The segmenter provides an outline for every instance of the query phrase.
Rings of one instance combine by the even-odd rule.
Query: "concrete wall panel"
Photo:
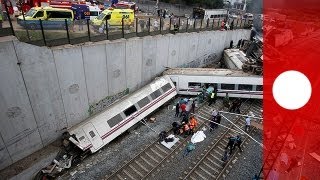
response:
[[[203,59],[205,54],[206,54],[205,50],[206,51],[207,42],[207,38],[204,32],[200,32],[199,34],[198,32],[198,39],[197,54],[197,58]]]
[[[109,95],[114,95],[122,91],[126,88],[126,66],[125,57],[126,59],[125,50],[125,40],[119,40],[111,42],[110,42],[106,44],[107,64],[108,79]]]
[[[14,162],[26,156],[42,147],[43,147],[31,106],[19,66],[13,42],[0,42],[0,55],[1,59],[0,64],[0,110],[0,133],[7,148],[11,159]],[[8,159],[5,152],[2,159]],[[33,132],[33,137],[28,135]]]
[[[148,36],[143,39],[143,47],[142,54],[143,58],[142,65],[142,84],[144,85],[150,81],[152,79],[153,79],[156,74],[156,59],[157,49],[156,38],[154,37]]]
[[[157,44],[156,59],[156,74],[158,75],[164,71],[166,66],[167,68],[168,66],[168,62],[169,52],[168,54],[169,48],[169,38],[168,36],[164,36],[160,35],[156,37]]]
[[[88,117],[88,108],[89,110],[87,91],[83,63],[81,48],[79,47],[74,47],[70,48],[56,48],[52,50],[54,55],[60,86],[65,110],[67,118],[67,122],[68,128],[80,122]]]
[[[25,43],[15,42],[15,46],[17,55],[20,62],[22,63],[21,68],[22,73],[24,77],[31,104],[33,109],[38,128],[44,145],[46,145],[50,143],[59,137],[63,131],[67,126],[65,113],[57,75],[54,61],[52,51],[45,47],[35,47],[31,45]],[[37,54],[37,56],[31,56],[28,54]]]
[[[8,150],[13,161],[14,162],[15,162],[25,157],[42,148],[43,147],[38,129],[36,129],[29,131],[25,132],[24,137],[12,144],[8,145],[7,146]]]
[[[197,59],[197,48],[199,40],[198,41],[199,36],[198,38],[198,33],[188,33],[189,37],[187,42],[189,47],[188,48],[188,53],[189,61],[188,63]]]
[[[0,137],[0,170],[10,165],[11,163],[12,165],[12,161],[11,159],[8,151],[7,148],[2,139],[2,137]]]
[[[180,43],[179,48],[179,63],[178,61],[179,66],[183,67],[187,66],[186,65],[189,61],[188,50],[189,52],[189,43],[187,43],[191,40],[190,39],[189,37],[184,35],[185,34],[177,34],[177,35],[179,38]]]
[[[179,52],[180,48],[179,47],[180,43],[180,39],[176,36],[171,34],[169,34],[169,41],[168,62],[168,66],[172,68],[180,66],[179,65]]]
[[[101,44],[98,44],[82,46],[82,52],[84,65],[84,69],[87,87],[89,105],[94,104],[98,102],[102,99],[108,96],[108,87],[107,64],[107,59],[106,52],[105,43]]]
[[[127,87],[131,90],[129,91],[134,91],[138,89],[141,85],[142,79],[142,46],[143,42],[141,38],[132,38],[134,39],[130,39],[130,41],[126,41],[126,79]]]

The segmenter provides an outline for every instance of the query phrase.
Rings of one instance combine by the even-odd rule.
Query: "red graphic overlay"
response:
[[[320,179],[320,0],[264,0],[264,30],[263,34],[264,42],[264,52],[263,56],[264,62],[264,156],[262,172],[265,179],[306,180],[313,180]],[[289,110],[280,106],[276,101],[272,93],[273,83],[278,76],[283,73],[291,70],[303,73],[310,81],[312,88],[312,93],[310,99],[303,107],[293,110]],[[282,90],[286,92],[292,92],[294,88],[290,87]],[[301,87],[301,83],[297,82],[296,87]]]

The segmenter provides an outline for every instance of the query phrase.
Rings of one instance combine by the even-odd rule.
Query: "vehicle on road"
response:
[[[129,27],[134,25],[134,11],[131,9],[121,9],[109,8],[105,10],[100,14],[100,15],[92,20],[91,19],[91,23],[93,26],[100,27],[106,24],[106,21],[108,21],[108,27],[113,26],[117,27],[121,27],[122,25],[122,21],[123,19],[123,24],[125,27]]]
[[[40,20],[42,20],[42,24],[44,29],[66,29],[65,19],[66,21],[67,19],[67,24],[70,25],[74,18],[73,10],[48,7],[33,7],[25,14],[24,19],[22,15],[17,18],[17,23],[21,26],[25,28],[32,29],[41,29],[40,22]]]

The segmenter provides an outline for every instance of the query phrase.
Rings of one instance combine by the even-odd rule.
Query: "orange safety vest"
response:
[[[193,117],[190,122],[190,128],[192,129],[197,126],[197,122]]]

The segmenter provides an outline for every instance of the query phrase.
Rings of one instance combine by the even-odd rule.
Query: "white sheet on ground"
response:
[[[197,143],[203,141],[206,137],[206,136],[203,131],[198,131],[192,136],[191,141],[193,143]]]
[[[176,137],[172,134],[171,134],[166,138],[174,138],[174,141],[172,142],[167,142],[163,141],[160,143],[166,147],[166,148],[171,149],[171,148],[175,143],[179,141],[179,138]]]

